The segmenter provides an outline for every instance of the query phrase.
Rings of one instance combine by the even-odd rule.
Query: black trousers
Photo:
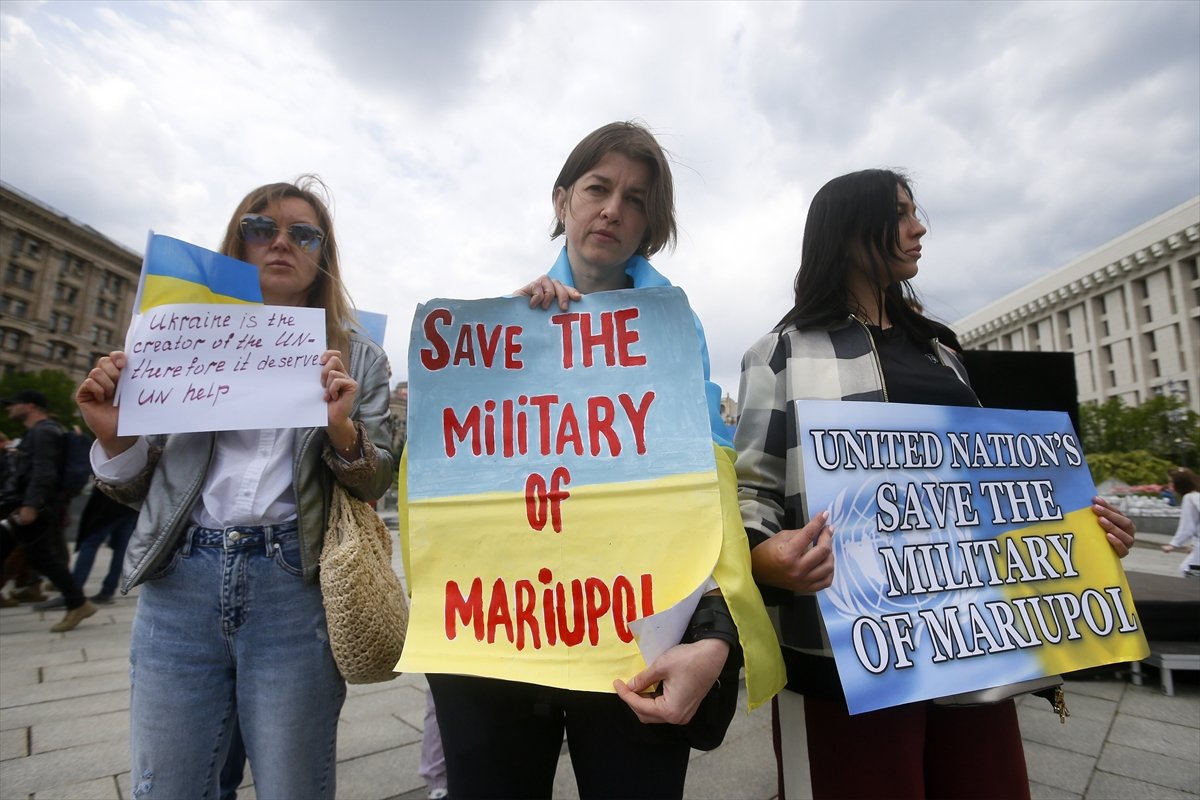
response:
[[[85,599],[82,590],[74,581],[67,561],[63,559],[55,542],[57,531],[56,519],[53,511],[45,511],[34,522],[25,526],[14,526],[10,531],[6,526],[0,538],[0,565],[19,544],[24,551],[28,563],[52,583],[62,594],[69,610],[84,605]]]
[[[567,690],[471,676],[432,674],[426,676],[433,694],[446,760],[449,796],[455,800],[550,798],[565,731],[581,800],[682,798],[690,749],[677,726],[642,724],[617,695]]]

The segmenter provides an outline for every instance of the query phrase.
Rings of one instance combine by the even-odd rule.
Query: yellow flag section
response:
[[[773,625],[767,613],[760,593],[753,579],[749,546],[739,507],[736,474],[734,467],[735,454],[731,449],[714,446],[723,518],[723,536],[721,553],[713,575],[725,598],[738,630],[739,642],[743,649],[748,708],[752,710],[768,701],[784,688],[787,678],[780,647]]]
[[[406,647],[398,667],[401,671],[469,674],[579,690],[610,692],[614,678],[628,679],[646,667],[629,623],[673,607],[693,593],[711,575],[722,545],[722,518],[716,472],[681,474],[655,480],[570,486],[571,524],[563,533],[531,530],[523,493],[488,493],[433,498],[409,503],[407,511],[412,607]]]
[[[1086,508],[1068,513],[1063,521],[1040,523],[997,537],[1001,547],[995,560],[997,572],[1005,578],[1002,591],[1012,615],[1013,628],[1022,632],[1026,651],[1040,660],[1046,674],[1063,673],[1099,664],[1139,661],[1149,655],[1125,574],[1091,508]]]
[[[403,452],[399,468],[401,549],[413,599],[407,640],[397,670],[478,674],[593,691],[612,691],[613,678],[629,679],[643,668],[641,653],[627,641],[628,624],[649,608],[660,610],[692,592],[709,575],[696,565],[716,563],[711,572],[730,608],[745,657],[745,681],[751,711],[780,692],[787,680],[778,640],[750,571],[750,550],[740,516],[732,452],[714,445],[716,488],[710,474],[677,476],[668,481],[606,485],[587,492],[593,514],[618,492],[631,490],[622,519],[589,519],[596,554],[567,554],[563,541],[531,540],[521,507],[512,510],[512,495],[474,495],[469,504],[481,506],[472,520],[485,534],[462,537],[477,542],[491,538],[483,547],[494,556],[463,552],[458,535],[439,537],[440,524],[461,522],[451,498],[408,505],[408,452]],[[680,489],[695,502],[696,526],[674,552],[659,535],[645,537],[654,546],[646,550],[631,530],[619,529],[643,511],[660,520],[686,512],[681,498],[664,505],[660,494]],[[558,553],[560,571],[529,577],[528,556],[537,559]],[[486,509],[495,509],[515,547],[507,548]],[[566,561],[574,562],[575,582],[588,571],[596,581],[573,585]],[[713,488],[719,489],[720,516],[713,517]],[[663,558],[668,569],[654,569],[651,558]],[[493,565],[507,563],[518,572],[506,573]],[[649,595],[643,589],[643,575],[651,575]],[[632,569],[631,564],[648,564],[648,573]],[[471,599],[478,577],[479,601]],[[607,569],[589,569],[593,559]],[[606,585],[598,575],[615,576]],[[606,589],[609,608],[601,611]]]

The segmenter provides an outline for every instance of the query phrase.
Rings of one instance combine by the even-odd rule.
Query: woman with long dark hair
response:
[[[769,602],[780,604],[791,623],[784,626],[784,652],[789,687],[777,697],[781,737],[780,758],[784,782],[803,780],[793,768],[802,762],[805,745],[815,798],[1028,797],[1028,780],[1013,701],[964,708],[921,702],[850,716],[817,609],[815,593],[832,584],[835,567],[826,511],[812,516],[802,486],[803,465],[794,417],[797,400],[869,401],[972,406],[979,404],[956,353],[960,349],[951,330],[919,313],[909,282],[916,275],[925,233],[907,177],[890,170],[867,170],[835,178],[815,193],[806,222],[793,308],[743,356],[739,408],[741,415],[735,437],[741,511],[751,546],[754,574]],[[1114,550],[1123,557],[1133,542],[1133,524],[1097,497],[1094,508]],[[847,768],[848,753],[866,759],[859,768]]]

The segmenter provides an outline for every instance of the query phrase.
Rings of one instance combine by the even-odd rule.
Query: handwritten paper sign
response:
[[[325,309],[276,306],[204,304],[161,305],[133,318],[126,343],[127,365],[121,376],[120,435],[292,427],[314,427],[326,425],[327,412],[320,383],[320,356],[326,348]]]
[[[836,568],[833,585],[817,596],[851,714],[1105,664],[1140,659],[1149,654],[1123,571],[1091,509],[1095,490],[1078,440],[1065,413],[891,404],[812,401],[796,404],[810,513],[830,508]]]
[[[436,300],[419,307],[413,322],[410,356],[408,506],[412,607],[408,637],[399,670],[472,674],[577,689],[611,692],[613,678],[628,678],[645,667],[636,637],[638,623],[692,598],[711,573],[721,544],[722,519],[698,343],[691,313],[682,290],[668,287],[589,294],[566,313],[529,309],[527,299]]]

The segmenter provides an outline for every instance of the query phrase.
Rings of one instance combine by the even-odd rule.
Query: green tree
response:
[[[36,372],[14,373],[0,377],[0,398],[8,398],[20,391],[32,389],[40,391],[46,395],[50,414],[66,427],[70,427],[83,424],[73,397],[77,388],[74,380],[65,373],[55,370],[41,370]],[[0,414],[0,429],[11,438],[18,438],[24,435],[24,426],[6,414]]]
[[[1200,457],[1200,415],[1188,409],[1180,398],[1168,394],[1151,398],[1138,406],[1127,406],[1120,397],[1110,398],[1101,404],[1087,402],[1080,407],[1080,430],[1085,452],[1092,454],[1116,454],[1146,451],[1156,457],[1193,468]]]
[[[1125,452],[1095,453],[1087,455],[1087,460],[1094,482],[1098,484],[1109,478],[1116,478],[1130,485],[1163,484],[1167,481],[1167,471],[1171,466],[1171,462],[1157,457],[1144,450]]]

